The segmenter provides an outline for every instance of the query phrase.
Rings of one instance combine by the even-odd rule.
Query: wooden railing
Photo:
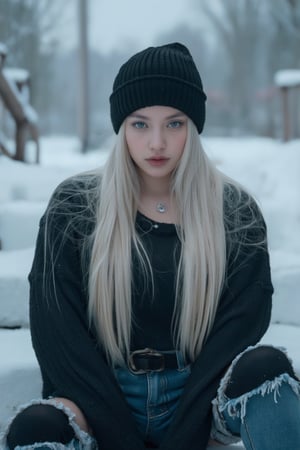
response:
[[[10,149],[4,136],[5,132],[0,132],[0,151],[12,159],[25,162],[25,150],[27,141],[30,139],[35,142],[36,154],[35,162],[39,163],[39,136],[37,122],[37,116],[34,110],[27,100],[23,97],[23,91],[25,88],[29,88],[29,75],[24,77],[20,80],[12,76],[13,72],[8,69],[5,69],[4,66],[6,55],[5,47],[1,44],[0,49],[0,99],[4,107],[8,112],[13,120],[15,128],[14,139],[14,152]]]
[[[279,89],[282,105],[282,138],[284,142],[291,140],[291,139],[300,137],[300,69],[293,69],[291,70],[284,70],[278,71],[275,75],[275,83]]]

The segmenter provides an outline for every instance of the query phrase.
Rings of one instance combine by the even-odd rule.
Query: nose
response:
[[[163,150],[166,146],[166,144],[165,137],[163,132],[164,131],[159,128],[155,128],[151,130],[151,132],[149,142],[150,149],[154,151]]]

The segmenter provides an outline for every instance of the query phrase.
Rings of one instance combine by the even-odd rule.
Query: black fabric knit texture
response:
[[[135,111],[143,107],[159,105],[174,107],[187,115],[195,124],[199,133],[202,132],[205,120],[205,106],[206,96],[204,92],[201,78],[194,61],[188,49],[180,43],[173,43],[157,47],[150,47],[134,55],[122,65],[115,79],[113,86],[113,91],[110,97],[110,104],[111,118],[114,130],[117,134],[126,117]]]

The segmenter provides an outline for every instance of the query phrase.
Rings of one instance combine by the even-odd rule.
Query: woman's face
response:
[[[169,178],[176,167],[182,155],[187,137],[187,125],[188,117],[180,111],[171,107],[161,106],[152,106],[139,109],[126,118],[125,125],[125,135],[130,155],[136,165],[141,176],[156,179]]]

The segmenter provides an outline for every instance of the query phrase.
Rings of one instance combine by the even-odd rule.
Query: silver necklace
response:
[[[158,202],[156,205],[156,211],[160,213],[165,213],[167,210],[167,205],[163,202]]]

